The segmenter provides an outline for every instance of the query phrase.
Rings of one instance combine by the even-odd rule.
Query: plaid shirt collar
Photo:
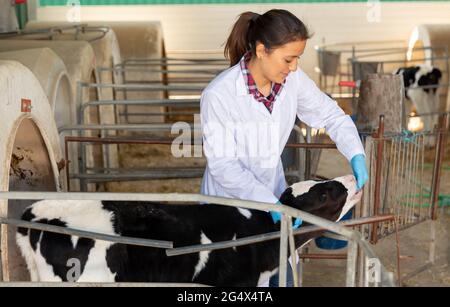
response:
[[[249,94],[253,95],[256,100],[264,104],[268,111],[271,113],[273,109],[273,105],[276,99],[280,94],[286,80],[282,84],[276,83],[272,83],[271,91],[269,96],[265,97],[258,89],[255,81],[248,69],[248,64],[251,58],[251,52],[249,51],[241,58],[240,63],[240,67],[243,74],[246,86]]]

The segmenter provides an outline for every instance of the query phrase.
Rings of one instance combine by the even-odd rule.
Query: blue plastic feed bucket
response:
[[[340,240],[331,238],[324,236],[323,236],[316,238],[315,241],[316,246],[322,249],[332,250],[335,249],[340,249],[346,247],[348,243],[347,240]],[[344,220],[348,220],[352,218],[352,211],[348,211],[342,218],[341,221]]]

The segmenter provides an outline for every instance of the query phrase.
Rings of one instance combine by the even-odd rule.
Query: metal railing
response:
[[[127,169],[103,167],[89,168],[86,165],[85,159],[82,155],[79,160],[80,164],[79,173],[70,174],[70,168],[66,169],[67,188],[70,192],[70,179],[76,179],[80,180],[80,186],[84,192],[88,182],[127,181],[144,181],[152,179],[198,178],[202,177],[204,171],[204,167],[187,167],[165,168],[139,169],[131,170]],[[67,136],[64,138],[65,160],[69,164],[69,143],[73,142],[81,144],[81,154],[85,153],[84,145],[89,144],[105,145],[112,144],[156,145],[172,145],[175,138],[163,138],[147,137],[143,138],[129,137],[77,137]],[[171,132],[172,128],[171,124],[130,124],[126,125],[84,125],[66,126],[59,129],[60,133],[67,131],[110,130],[135,131],[162,132]],[[311,155],[308,155],[308,151],[312,149],[336,149],[336,144],[312,143],[289,143],[284,147],[296,149],[304,149],[306,152],[306,160],[296,159],[295,164],[295,169],[290,169],[286,176],[296,177],[299,181],[311,178],[311,170],[310,163]],[[177,141],[185,141],[192,146],[203,146],[203,141],[201,137],[195,137],[195,133],[199,134],[201,131],[199,127],[194,124],[189,126],[193,135],[187,139],[181,139],[177,137]]]
[[[128,58],[110,68],[97,68],[97,74],[101,83],[101,77],[103,72],[113,73],[115,82],[123,85],[134,84],[158,84],[163,85],[182,84],[187,85],[200,84],[204,87],[217,75],[222,71],[228,67],[228,62],[223,58],[219,58],[215,54],[211,59],[204,56],[199,58],[193,57],[186,57],[186,53],[176,57],[146,58],[134,59]],[[119,114],[129,123],[131,118],[149,114],[141,110],[134,112],[129,111],[130,104],[124,104],[123,111]],[[157,95],[161,94],[165,99],[171,97],[171,90],[163,88],[160,91],[152,93]],[[132,93],[126,90],[122,90],[120,94],[127,100],[131,97]],[[150,98],[150,96],[141,92],[137,97],[142,98]],[[162,115],[170,117],[182,114],[176,113],[167,114],[167,112]],[[137,90],[133,90],[135,96]],[[158,116],[156,113],[151,116]],[[200,55],[197,52],[195,56]],[[165,106],[169,108],[172,106]]]
[[[363,203],[355,213],[356,218],[367,216],[375,218],[379,216],[391,216],[383,221],[376,221],[370,225],[365,224],[361,226],[363,236],[375,244],[381,238],[395,233],[397,261],[397,278],[399,283],[430,267],[434,261],[435,237],[435,221],[437,217],[439,190],[444,149],[448,123],[448,112],[440,115],[439,125],[436,131],[410,134],[385,135],[384,130],[384,117],[380,116],[379,129],[374,133],[363,133],[369,172],[369,182],[364,186]],[[400,267],[400,246],[399,231],[413,226],[430,219],[432,224],[429,243],[429,259],[415,271],[402,277]],[[432,139],[435,144],[435,155],[433,161],[433,170],[429,185],[424,184],[424,154],[430,150],[426,147],[426,139]],[[312,254],[306,253],[301,256],[305,259],[348,259],[343,254]],[[332,144],[316,144],[315,148],[326,148]],[[339,236],[327,233],[326,236],[342,240]],[[365,267],[361,262],[360,267]]]
[[[142,126],[124,125],[123,123],[131,123],[130,117],[138,119],[150,118],[150,123],[156,116],[170,121],[185,116],[182,120],[197,113],[200,105],[200,93],[213,77],[226,68],[229,63],[223,58],[218,58],[216,54],[211,58],[198,57],[198,53],[190,58],[178,54],[173,57],[126,59],[112,67],[96,67],[96,74],[98,83],[78,83],[76,92],[77,106],[77,124],[60,128],[60,132],[69,130],[78,131],[78,136],[83,137],[98,132],[103,138],[115,135],[118,130],[127,131],[170,132],[170,128],[150,124],[146,127]],[[86,116],[93,114],[99,114],[102,106],[112,106],[118,125],[104,125],[92,123],[87,124]],[[86,146],[80,142],[78,149],[78,157],[81,162],[79,169],[80,177],[86,168]],[[101,100],[87,101],[82,101],[83,93],[86,89],[95,89]],[[110,146],[104,145],[102,147],[104,166],[109,169],[110,161],[110,152],[116,152],[115,148],[110,149]],[[108,77],[108,83],[102,82],[103,73],[113,74]],[[107,93],[110,98],[103,100],[101,93]],[[115,177],[125,179],[128,175],[121,174]],[[173,93],[179,93],[178,98],[170,98]],[[181,98],[183,96],[189,96],[189,99]],[[105,177],[97,173],[96,177]],[[142,173],[137,175],[142,179]],[[90,131],[87,135],[84,131]],[[152,80],[147,80],[149,76]],[[146,109],[141,107],[151,107]],[[115,131],[111,133],[107,131]]]
[[[435,220],[438,203],[439,186],[446,135],[447,115],[442,115],[439,121],[439,125],[435,132],[428,132],[394,135],[384,135],[383,130],[383,118],[381,118],[379,130],[374,136],[366,138],[366,153],[368,161],[371,185],[367,185],[367,195],[371,196],[367,201],[365,214],[395,214],[399,229],[406,228],[428,219]],[[424,166],[426,153],[430,151],[425,145],[427,138],[432,138],[435,143],[435,155],[433,159],[433,168],[429,184],[425,183],[425,173]],[[391,234],[394,230],[393,222],[379,226],[375,225],[371,233],[372,242],[376,242],[378,238]]]
[[[110,30],[110,28],[106,26],[88,26],[88,24],[75,24],[77,25],[59,26],[55,26],[47,28],[37,29],[30,29],[22,30],[16,33],[1,34],[0,39],[5,38],[9,39],[17,37],[23,37],[30,36],[30,39],[37,39],[33,36],[44,36],[48,40],[53,40],[57,36],[65,34],[73,34],[73,40],[81,40],[80,35],[90,33],[100,33],[96,36],[88,39],[83,39],[89,42],[93,42],[102,39]],[[38,38],[42,40],[42,37]]]
[[[166,248],[166,255],[171,256],[178,255],[205,250],[220,249],[280,238],[280,254],[279,258],[280,280],[280,286],[286,286],[286,278],[288,254],[288,247],[293,255],[295,249],[293,235],[325,229],[345,237],[349,242],[346,277],[346,286],[356,286],[357,256],[358,246],[364,253],[365,258],[378,259],[367,242],[363,240],[360,233],[333,222],[287,206],[260,202],[208,196],[196,194],[182,194],[124,193],[86,193],[54,192],[0,192],[0,199],[30,200],[34,199],[59,200],[93,200],[126,201],[129,206],[131,201],[159,201],[179,203],[193,202],[200,203],[212,203],[220,205],[268,211],[279,211],[282,215],[281,228],[279,233],[266,234],[224,242],[218,242],[207,245],[176,248],[168,248],[171,242],[163,242],[152,240],[145,240],[137,238],[120,238],[104,236],[104,234],[84,233],[80,230],[69,229],[61,227],[44,225],[37,223],[25,223],[18,221],[0,218],[0,224],[15,225],[22,227],[35,228],[53,232],[63,231],[67,234],[100,238],[104,240],[121,240],[121,243],[134,245],[151,244],[145,246],[151,246],[159,248]],[[379,284],[383,286],[394,286],[393,274],[389,272],[381,264]],[[297,230],[292,230],[291,221],[294,216],[318,227],[303,227]],[[295,264],[293,270],[295,285],[298,280]],[[91,285],[101,285],[101,283],[91,283]],[[2,256],[6,253],[3,251]]]
[[[384,135],[383,117],[381,117],[378,131],[372,136],[368,136],[365,141],[369,172],[369,183],[364,188],[362,211],[362,216],[369,216],[383,214],[392,214],[396,219],[379,223],[374,223],[370,229],[367,225],[361,228],[363,236],[370,239],[371,243],[376,244],[378,240],[395,233],[398,246],[398,231],[414,226],[425,221],[431,221],[430,237],[428,242],[429,246],[429,258],[416,270],[401,278],[398,267],[399,283],[413,276],[433,264],[435,260],[435,226],[439,204],[439,187],[445,148],[445,139],[447,134],[448,114],[442,114],[439,120],[439,125],[435,131],[410,134],[390,135]],[[425,182],[425,171],[424,167],[426,155],[430,150],[426,145],[431,137],[435,144],[434,158],[428,155],[428,159],[433,159],[433,169],[429,177],[431,181]],[[400,263],[399,247],[397,250],[397,263]]]

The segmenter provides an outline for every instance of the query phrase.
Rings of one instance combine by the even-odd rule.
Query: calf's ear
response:
[[[438,81],[442,76],[442,74],[440,70],[435,68],[433,69],[433,73],[435,73],[437,77]]]
[[[280,197],[280,202],[285,205],[292,206],[294,206],[296,198],[293,195],[292,191],[292,187],[288,187],[283,193]]]

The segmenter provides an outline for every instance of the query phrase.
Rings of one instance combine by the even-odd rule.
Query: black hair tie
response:
[[[260,16],[260,15],[256,13],[252,16],[251,20],[254,22],[258,21],[257,20]]]

